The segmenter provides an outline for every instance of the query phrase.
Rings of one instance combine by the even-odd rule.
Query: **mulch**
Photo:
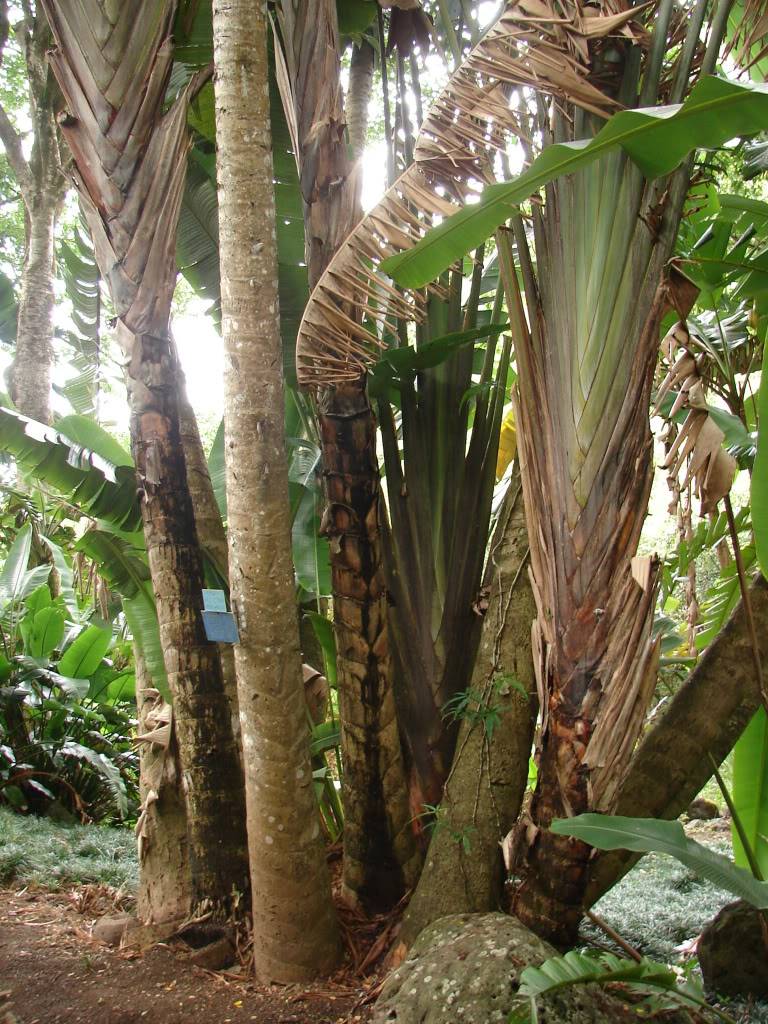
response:
[[[191,949],[181,940],[169,940],[142,953],[130,948],[111,948],[92,938],[93,923],[103,915],[125,909],[127,901],[107,887],[84,886],[66,893],[27,888],[0,889],[0,1024],[202,1024],[241,1024],[254,1021],[264,1024],[361,1024],[369,1020],[372,1003],[381,987],[385,957],[397,927],[398,914],[369,919],[346,909],[340,916],[347,949],[345,964],[332,978],[305,986],[268,986],[256,984],[247,962],[225,971],[209,971],[190,962]]]

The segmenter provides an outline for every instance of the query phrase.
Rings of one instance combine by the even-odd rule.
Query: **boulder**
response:
[[[140,924],[131,914],[123,913],[112,916],[104,916],[93,924],[92,934],[94,938],[108,945],[119,946],[128,932],[140,928]]]
[[[558,953],[555,949],[532,933],[515,918],[501,913],[450,915],[430,924],[417,938],[404,961],[387,980],[375,1007],[371,1024],[500,1024],[507,1021],[512,1011],[526,1005],[516,999],[520,973],[526,966],[539,964]],[[638,1020],[625,1004],[596,986],[575,986],[540,1000],[540,1020],[549,1024],[617,1024]]]
[[[768,998],[768,947],[760,912],[743,901],[738,900],[725,906],[704,930],[698,942],[698,955],[705,986],[711,992],[726,996],[752,996],[762,999]]]

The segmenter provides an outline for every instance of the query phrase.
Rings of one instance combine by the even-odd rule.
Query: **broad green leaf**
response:
[[[0,602],[6,603],[14,600],[17,596],[26,573],[31,547],[32,533],[30,524],[26,524],[19,530],[15,539],[11,546],[0,574]]]
[[[141,513],[137,496],[135,472],[131,465],[115,463],[95,450],[85,447],[53,427],[31,420],[8,408],[0,408],[0,448],[15,457],[25,475],[42,481],[88,515],[106,519],[123,529],[136,530],[141,526]],[[90,434],[92,441],[107,450],[101,427]]]
[[[131,455],[121,446],[117,440],[92,419],[86,416],[78,415],[70,415],[57,420],[55,426],[57,431],[71,441],[85,449],[98,455],[113,465],[133,468],[133,461]]]
[[[319,537],[320,521],[317,508],[319,499],[315,492],[306,488],[301,488],[301,496],[292,527],[292,548],[296,577],[302,588],[311,594],[326,596],[331,593],[330,557],[327,539]]]
[[[224,427],[224,420],[222,419],[217,430],[208,459],[208,469],[214,493],[222,518],[226,521],[227,509],[226,484],[226,475],[224,441],[225,436]]]
[[[111,630],[97,626],[91,625],[81,632],[65,651],[59,662],[59,671],[66,676],[78,679],[86,679],[96,671],[111,645],[112,639]]]
[[[76,617],[78,613],[78,605],[74,590],[74,579],[71,566],[62,549],[47,537],[42,536],[41,540],[50,549],[59,578],[59,592],[65,606],[72,617]]]
[[[52,602],[52,598],[50,590],[47,584],[43,584],[31,592],[24,602],[28,617],[34,617],[35,614],[44,608],[51,606]]]
[[[734,747],[732,797],[738,815],[763,877],[768,879],[768,722],[765,709],[761,708],[753,717]],[[736,828],[732,826],[734,857],[739,866],[747,868],[749,863]]]
[[[679,822],[586,813],[570,819],[560,819],[552,822],[550,830],[559,835],[573,836],[599,849],[606,850],[624,849],[642,853],[654,852],[670,855],[702,877],[760,909],[768,909],[768,882],[757,881],[750,873],[735,865],[727,858],[688,838]]]
[[[764,347],[760,387],[757,399],[758,430],[757,447],[751,479],[751,496],[752,518],[758,564],[764,577],[768,580],[768,337]]]
[[[143,657],[150,684],[156,689],[168,703],[172,703],[172,697],[167,680],[156,610],[150,584],[146,584],[142,591],[133,598],[122,597],[122,603],[126,619],[135,643]]]
[[[136,694],[136,678],[134,672],[124,672],[108,683],[107,692],[108,699],[113,702],[120,701],[128,701],[135,700]]]
[[[336,652],[335,638],[332,624],[329,619],[317,612],[306,612],[305,617],[309,619],[322,650],[324,659],[324,673],[331,687],[336,687],[337,683]]]
[[[43,659],[48,658],[54,649],[59,648],[64,637],[65,623],[65,616],[61,610],[53,606],[48,606],[35,613],[29,626],[26,641],[26,653],[34,658]]]
[[[753,134],[768,127],[768,85],[739,83],[708,76],[696,83],[684,104],[622,111],[611,117],[594,138],[549,146],[534,161],[530,168],[511,182],[489,186],[484,190],[478,203],[468,206],[431,231],[412,249],[384,261],[381,269],[404,287],[422,287],[439,276],[442,271],[480,245],[511,216],[514,208],[554,178],[583,169],[608,152],[621,147],[649,180],[671,173],[695,148],[716,148],[734,137]]]

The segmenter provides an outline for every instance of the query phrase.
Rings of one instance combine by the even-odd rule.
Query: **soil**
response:
[[[105,946],[90,935],[95,919],[122,908],[112,891],[97,887],[84,887],[65,894],[30,889],[0,890],[0,1024],[231,1024],[356,1024],[367,1021],[377,979],[362,980],[348,966],[332,979],[306,987],[258,986],[242,966],[216,973],[196,966],[188,959],[192,950],[179,940],[160,944],[143,953]]]

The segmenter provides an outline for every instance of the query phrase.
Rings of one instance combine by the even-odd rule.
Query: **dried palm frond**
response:
[[[485,185],[493,180],[497,154],[505,150],[510,139],[526,134],[518,112],[512,107],[511,90],[527,86],[606,118],[618,105],[590,82],[589,40],[623,34],[639,39],[644,32],[633,22],[639,11],[616,0],[605,0],[600,10],[587,8],[573,0],[515,0],[508,2],[498,20],[460,66],[434,104],[421,129],[412,163],[346,240],[313,291],[300,327],[297,345],[297,370],[300,383],[313,388],[358,379],[386,345],[386,336],[396,319],[419,323],[424,317],[428,290],[395,290],[377,270],[386,257],[414,248],[436,221],[453,215]]]
[[[668,372],[658,391],[656,411],[667,394],[674,388],[680,389],[669,414],[670,419],[682,409],[688,408],[688,414],[667,454],[663,467],[669,471],[670,487],[677,486],[678,476],[687,463],[685,478],[680,486],[684,488],[694,481],[697,495],[700,499],[702,516],[714,511],[718,504],[730,491],[738,466],[736,459],[723,448],[724,434],[710,414],[706,399],[706,387],[699,368],[699,362],[692,351],[691,336],[686,325],[680,321],[670,330],[662,341],[662,350],[671,364]],[[673,364],[672,360],[678,346],[682,350]]]

